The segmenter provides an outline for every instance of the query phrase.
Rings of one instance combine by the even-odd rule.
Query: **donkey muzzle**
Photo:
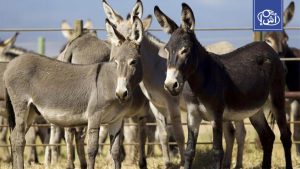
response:
[[[182,87],[182,85],[177,79],[178,74],[178,70],[177,70],[173,68],[167,70],[167,76],[165,82],[164,81],[164,86],[165,90],[167,90],[170,94],[174,96],[178,95],[181,91]]]
[[[121,78],[123,77],[119,78],[118,79],[117,83],[116,94],[115,92],[117,99],[118,99],[122,102],[123,102],[129,99],[129,90],[127,88],[126,78]]]

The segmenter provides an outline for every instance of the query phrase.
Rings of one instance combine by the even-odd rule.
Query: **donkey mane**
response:
[[[11,60],[20,55],[25,53],[29,53],[36,54],[36,52],[27,50],[28,49],[20,48],[22,47],[13,46],[0,57],[0,60],[7,60],[7,61]]]
[[[146,37],[150,42],[156,46],[157,46],[161,47],[165,45],[166,44],[159,39],[153,35],[149,32],[148,31],[146,32],[145,33],[144,37]]]

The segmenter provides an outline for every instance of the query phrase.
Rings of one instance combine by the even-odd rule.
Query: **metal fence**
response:
[[[82,21],[77,19],[74,23],[75,27],[74,29],[70,29],[50,28],[0,28],[0,32],[47,32],[66,31],[64,30],[71,31],[78,31],[82,32],[83,28]],[[228,27],[224,28],[196,28],[193,30],[198,31],[252,31],[252,27]],[[34,146],[38,147],[53,146],[66,146],[66,144],[26,144],[26,146]],[[298,92],[286,92],[285,96],[288,98],[300,98],[300,91],[296,91]],[[254,40],[262,40],[262,32],[255,32],[254,35]],[[53,125],[51,124],[32,124],[31,127],[50,127]],[[300,61],[300,58],[281,58],[282,61]],[[285,30],[295,30],[300,31],[300,27],[286,27]],[[163,30],[159,28],[151,28],[153,29],[148,29],[148,31],[156,32],[161,31]],[[213,143],[211,142],[198,142],[196,144],[206,145],[210,145]],[[156,142],[147,142],[146,145],[160,145],[160,143]],[[289,124],[300,125],[300,121],[290,121]],[[126,123],[123,125],[130,126],[136,126],[139,124],[133,123]],[[102,28],[96,28],[90,30],[101,31],[106,31],[106,29]],[[150,126],[155,126],[158,124],[154,123],[148,123],[145,125]],[[124,143],[124,145],[138,145],[138,143]],[[257,144],[257,142],[253,141],[250,142],[245,142],[245,144]],[[207,122],[202,122],[201,125],[211,125],[211,123]],[[4,145],[0,145],[0,147],[10,147],[9,143]],[[175,145],[178,143],[174,142],[170,142],[169,144],[171,145]],[[300,141],[293,141],[294,144],[300,144]],[[2,127],[10,127],[7,125],[0,125],[0,129]],[[110,145],[107,143],[101,143],[98,145]],[[281,144],[281,142],[274,142],[274,144]],[[245,125],[251,125],[251,123],[245,123]],[[182,123],[182,125],[187,125],[187,123]],[[103,124],[100,126],[104,126],[108,124]],[[172,124],[167,124],[170,125]]]

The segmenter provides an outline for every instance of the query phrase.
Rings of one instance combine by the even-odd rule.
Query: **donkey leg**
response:
[[[179,105],[178,100],[174,100],[173,102],[169,103],[168,104],[168,111],[171,119],[173,131],[175,138],[176,141],[178,145],[180,154],[181,161],[180,162],[180,166],[184,166],[184,161],[185,145],[185,141],[184,134],[181,122],[181,116],[180,111],[178,105]]]
[[[15,120],[15,126],[11,133],[10,140],[11,140],[12,152],[12,162],[13,160],[12,167],[14,169],[24,169],[24,153],[25,139],[25,135],[27,127],[27,116],[28,118],[29,109],[26,102],[24,102],[20,101],[22,102],[17,102],[17,104],[13,104],[13,108],[15,112],[14,116]]]
[[[88,169],[94,169],[95,163],[95,159],[97,155],[99,146],[99,136],[100,124],[100,120],[101,118],[96,116],[96,117],[93,116],[88,119],[87,136],[87,147],[88,157],[87,166],[88,164]]]
[[[297,101],[293,102],[293,110],[292,108],[293,112],[292,113],[294,117],[294,121],[297,121],[297,123],[294,123],[294,137],[293,135],[294,141],[295,141],[299,142],[300,140],[300,122],[299,124],[300,120],[300,111],[299,100],[295,100]],[[297,143],[296,146],[296,150],[297,156],[300,156],[300,143]]]
[[[235,121],[236,132],[236,136],[235,136],[236,138],[238,147],[237,148],[237,153],[236,164],[235,168],[238,169],[243,168],[243,154],[245,139],[246,135],[246,131],[245,127],[244,122],[243,120],[239,121]]]
[[[45,156],[44,163],[46,167],[46,168],[50,168],[51,162],[51,146],[46,146],[45,152]],[[54,128],[54,127],[52,124],[50,127],[50,133],[49,144],[53,144],[54,136],[54,131],[55,133]]]
[[[168,137],[166,120],[165,118],[151,102],[149,102],[150,107],[156,119],[157,123],[158,130],[160,143],[161,145],[163,157],[164,163],[167,169],[171,164],[169,154]]]
[[[263,111],[261,111],[254,115],[255,116],[250,117],[250,121],[252,125],[253,125],[259,136],[263,149],[263,157],[262,168],[266,169],[271,168],[271,160],[273,145],[275,138],[275,136],[273,132],[269,126],[263,113]]]
[[[222,164],[224,153],[222,142],[222,134],[223,136],[222,127],[223,127],[222,116],[224,115],[220,114],[218,116],[216,112],[215,120],[213,122],[213,151],[214,159],[215,163],[213,168],[220,169],[222,168]]]
[[[68,169],[72,169],[75,168],[74,163],[74,149],[73,142],[75,129],[73,128],[69,128],[69,127],[64,129],[65,131],[65,139],[67,146],[67,167]]]
[[[29,149],[29,157],[27,161],[27,162],[30,166],[32,163],[38,163],[38,158],[37,151],[35,146],[30,146]],[[36,138],[36,131],[35,127],[30,127],[30,128],[26,134],[25,139],[26,137],[26,143],[29,144],[35,144]]]
[[[25,136],[24,131],[25,133],[25,126],[24,121],[18,119],[19,122],[16,122],[16,125],[11,134],[10,140],[11,138],[12,152],[13,164],[12,168],[15,169],[23,169],[24,167],[24,154]]]
[[[7,139],[8,127],[2,127],[0,133],[0,141],[1,145],[9,144],[7,142]],[[3,155],[2,160],[5,162],[10,162],[11,160],[10,152],[9,151],[9,147],[3,147]],[[2,125],[8,125],[7,121],[4,117],[0,116],[0,120]]]
[[[103,148],[104,146],[100,144],[106,143],[104,142],[106,141],[108,134],[108,130],[106,126],[100,126],[99,139],[99,143],[100,143],[98,152],[101,154],[103,150]]]
[[[200,113],[198,107],[198,106],[196,103],[188,102],[188,99],[186,99],[187,104],[188,120],[188,138],[186,150],[185,155],[185,169],[191,169],[196,152],[196,145],[199,131],[199,127],[202,120],[201,116],[200,118]]]
[[[125,139],[127,143],[137,143],[138,135],[138,126],[130,125],[132,126],[124,126],[124,139]],[[138,151],[137,153],[138,148],[137,145],[129,145],[128,148],[129,152],[127,153],[126,153],[130,163],[133,164],[137,159],[136,160],[137,155]],[[129,118],[125,120],[127,120],[130,122],[128,123],[132,123],[139,122],[135,119],[133,118]]]
[[[123,139],[123,122],[121,121],[119,121],[112,125],[111,125],[108,127],[110,136],[110,142],[111,146],[110,149],[111,155],[113,159],[114,163],[114,168],[117,169],[121,169],[121,165],[122,161],[121,156],[121,150],[122,146],[121,146]]]
[[[51,131],[53,128],[53,135],[54,135],[52,139],[54,140],[50,140],[51,143],[49,144],[59,144],[61,140],[62,131],[63,131],[60,127],[53,125],[51,127]],[[60,146],[53,146],[49,147],[51,148],[51,165],[57,164],[59,155]]]
[[[149,143],[152,143],[156,141],[155,136],[156,126],[152,125],[148,126],[146,126],[146,133],[148,140]],[[148,111],[149,112],[146,117],[146,122],[151,123],[155,123],[156,121],[154,116],[150,108]],[[153,156],[154,154],[154,145],[148,145],[147,148],[147,156]]]
[[[138,138],[139,142],[139,165],[140,169],[147,169],[147,164],[145,151],[145,147],[146,137],[147,139],[146,134],[146,118],[144,117],[140,117],[139,120],[139,128],[138,126],[139,130],[139,140]]]
[[[232,152],[234,143],[235,129],[231,121],[226,121],[222,123],[224,124],[223,125],[224,131],[223,129],[224,135],[224,136],[226,144],[225,157],[224,155],[223,167],[226,169],[230,169],[232,157]]]
[[[87,128],[83,127],[78,127],[77,129],[76,127],[75,137],[77,153],[78,157],[80,161],[81,169],[85,169],[87,168],[87,164],[85,156],[84,144],[85,136],[86,131],[84,130]]]
[[[280,138],[284,148],[286,164],[286,169],[291,169],[292,167],[291,152],[291,147],[292,143],[291,138],[291,132],[289,127],[287,123],[285,109],[285,101],[284,94],[285,88],[284,75],[284,71],[282,65],[282,63],[278,61],[276,65],[276,75],[271,83],[271,91],[270,91],[272,107],[272,112],[274,115],[277,122],[277,124],[279,128],[281,136]]]
[[[49,128],[41,127],[43,128],[37,128],[37,135],[38,135],[40,139],[43,144],[49,144],[50,138],[50,132]],[[44,146],[44,151],[45,157],[46,159],[46,151],[50,150],[46,148],[49,146],[45,147]],[[45,121],[43,122],[38,122],[38,124],[48,124]],[[49,153],[48,155],[47,159],[49,157]]]

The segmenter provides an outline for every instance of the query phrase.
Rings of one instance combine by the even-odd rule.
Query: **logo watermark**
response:
[[[253,21],[253,30],[256,31],[282,31],[283,29],[282,17],[283,13],[283,0],[254,0],[253,3],[253,14],[254,12]]]

